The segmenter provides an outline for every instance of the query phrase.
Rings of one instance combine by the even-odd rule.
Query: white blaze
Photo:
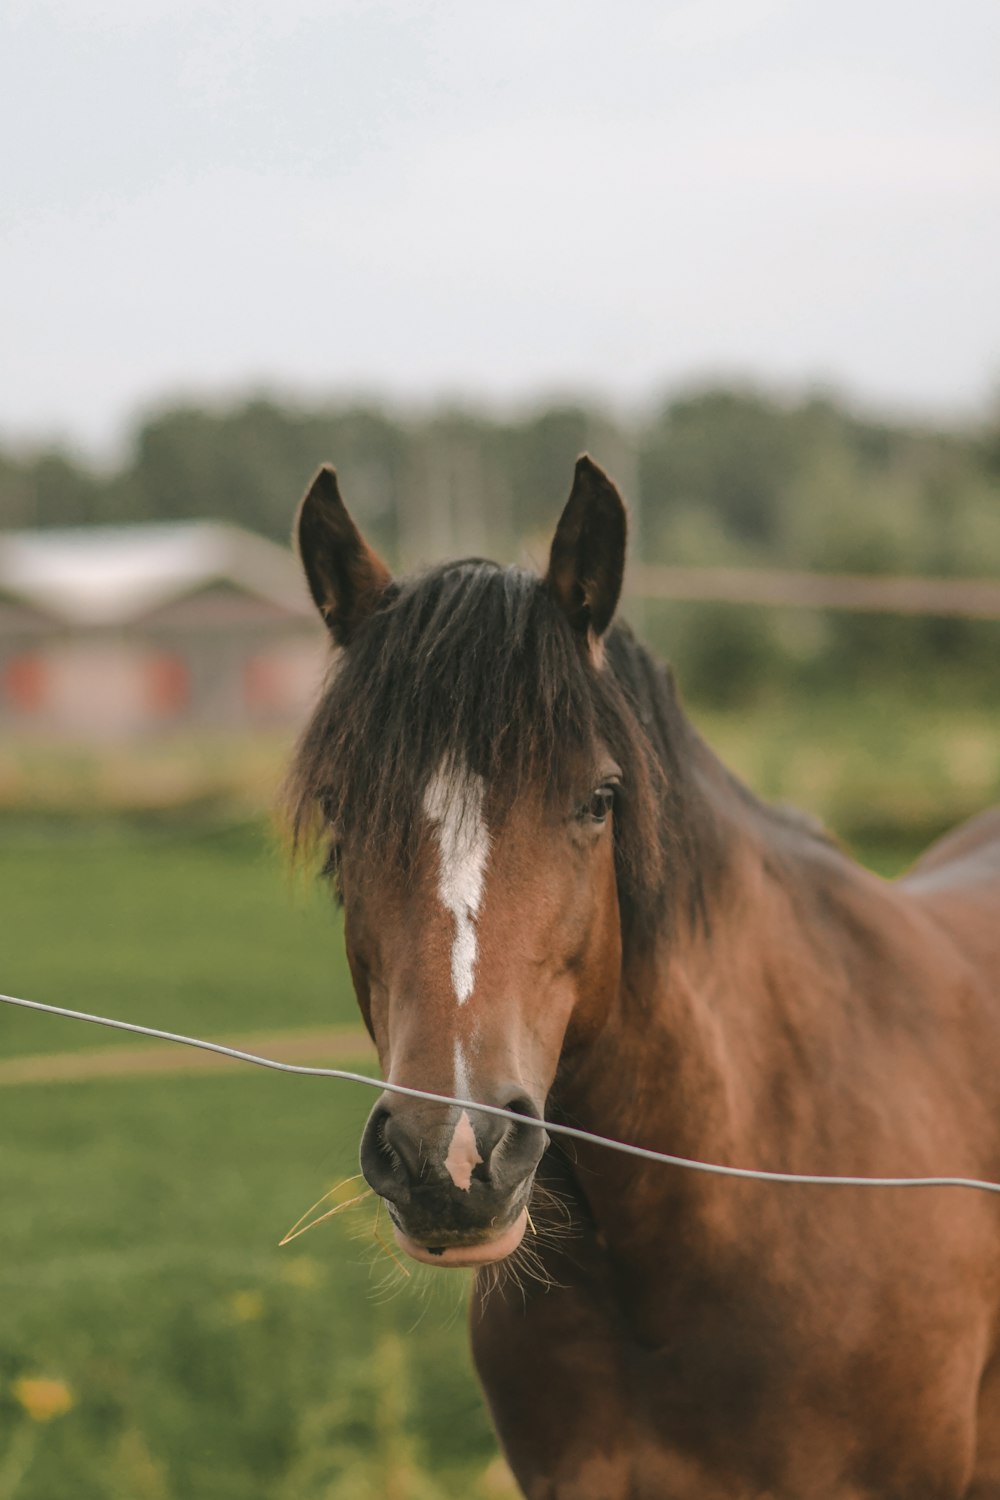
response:
[[[423,801],[424,811],[434,827],[439,853],[438,898],[454,920],[450,968],[453,990],[459,1006],[464,1006],[473,992],[478,954],[477,920],[483,897],[491,839],[483,815],[484,785],[481,776],[443,764],[427,786]],[[474,1166],[482,1161],[477,1145],[474,1128],[467,1112],[462,1109],[454,1128],[444,1165],[456,1188],[469,1192]],[[472,1096],[466,1049],[462,1039],[456,1036],[453,1051],[455,1091],[460,1098]]]
[[[479,775],[442,766],[428,784],[423,799],[424,811],[434,825],[439,847],[438,895],[443,905],[454,917],[454,930],[451,958],[451,973],[454,992],[459,1005],[463,1005],[473,992],[478,954],[476,923],[484,892],[485,872],[490,846],[489,833],[483,816],[484,782]]]
[[[471,1086],[465,1050],[461,1040],[456,1038],[454,1045],[454,1069],[455,1085],[454,1092],[460,1098],[466,1099],[471,1098]]]

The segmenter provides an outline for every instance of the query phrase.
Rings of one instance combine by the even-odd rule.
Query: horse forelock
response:
[[[461,909],[471,930],[482,851],[482,827],[499,828],[515,799],[531,791],[553,805],[574,792],[582,766],[593,767],[602,746],[622,769],[622,797],[616,816],[616,856],[623,921],[637,931],[661,930],[674,906],[691,903],[690,891],[699,884],[696,844],[685,825],[683,722],[668,679],[622,626],[608,632],[605,664],[599,670],[581,649],[576,635],[537,574],[475,560],[442,566],[395,585],[336,662],[296,752],[285,791],[294,841],[300,849],[324,838],[334,846],[331,870],[336,870],[338,848],[347,846],[369,865],[408,868],[427,822],[435,828],[451,880],[460,871],[459,889],[438,892],[461,928]],[[469,983],[469,955],[455,952],[455,993]]]

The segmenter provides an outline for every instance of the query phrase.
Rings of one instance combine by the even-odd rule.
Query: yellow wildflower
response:
[[[21,1377],[12,1382],[12,1390],[16,1399],[32,1420],[44,1423],[70,1410],[75,1403],[72,1391],[63,1380],[56,1378],[32,1377]]]
[[[261,1291],[251,1290],[242,1290],[233,1294],[229,1301],[230,1311],[235,1321],[242,1322],[250,1322],[259,1320],[264,1314],[264,1299]]]
[[[322,1269],[318,1261],[309,1255],[291,1256],[282,1262],[277,1273],[280,1279],[287,1284],[301,1289],[311,1289],[319,1285],[322,1279]]]

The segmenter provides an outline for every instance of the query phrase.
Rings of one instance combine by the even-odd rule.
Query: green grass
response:
[[[373,1094],[362,1089],[248,1071],[242,1074],[0,1088],[0,1500],[417,1500],[482,1493],[481,1476],[496,1451],[466,1350],[463,1277],[413,1269],[409,1281],[373,1234],[375,1211],[365,1203],[279,1251],[279,1237],[329,1186],[356,1173],[357,1144]],[[120,826],[21,826],[0,849],[3,937],[2,990],[203,1035],[357,1021],[337,915],[324,889],[290,882],[263,832],[248,829],[140,837]],[[109,1044],[115,1033],[0,1007],[0,1054],[11,1055]],[[22,1399],[36,1377],[65,1384],[73,1406],[47,1422],[33,1420]]]
[[[3,944],[0,959],[0,988],[4,992],[171,1029],[216,1034],[357,1021],[337,913],[327,891],[316,883],[289,877],[262,827],[141,836],[112,826],[60,832],[57,826],[8,830],[0,846]],[[110,1045],[122,1034],[0,1008],[0,1055]]]
[[[346,1087],[256,1074],[0,1090],[0,1500],[319,1500],[468,1495],[496,1451],[466,1353],[462,1277],[416,1272],[408,1282],[372,1235],[374,1212],[367,1203],[280,1250],[277,1239],[323,1190],[356,1171],[356,1144],[371,1096]],[[73,1405],[47,1423],[34,1421],[16,1396],[25,1377],[63,1381]]]

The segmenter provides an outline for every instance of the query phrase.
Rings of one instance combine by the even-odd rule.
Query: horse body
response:
[[[345,937],[360,1004],[390,1081],[506,1106],[675,1154],[736,1165],[832,1175],[1000,1177],[1000,812],[949,835],[894,885],[868,874],[806,822],[763,806],[731,778],[683,718],[669,678],[612,618],[625,558],[622,502],[599,470],[582,459],[543,582],[471,562],[402,588],[394,584],[346,516],[331,471],[322,471],[302,507],[299,540],[312,592],[342,650],[338,670],[298,752],[292,795],[300,828],[322,807],[345,908]],[[528,1500],[896,1500],[1000,1497],[1000,1207],[986,1193],[789,1186],[714,1178],[622,1157],[588,1144],[547,1145],[540,1131],[385,1095],[372,1112],[362,1145],[363,1172],[386,1201],[403,1249],[428,1263],[479,1266],[472,1307],[473,1354],[508,1458]],[[521,1265],[520,1286],[496,1284],[499,1265]]]
[[[994,1201],[948,1190],[779,1189],[609,1161],[599,1149],[582,1146],[558,1169],[558,1190],[572,1194],[580,1236],[541,1250],[553,1287],[526,1284],[523,1298],[477,1297],[472,1330],[478,1369],[515,1470],[532,1500],[749,1497],[959,1496],[1000,1494],[1000,1392],[990,1382],[1000,1285]],[[1000,1008],[986,978],[1000,973],[1000,930],[992,928],[992,967],[970,965],[967,945],[941,933],[947,919],[920,875],[887,886],[805,831],[754,820],[722,789],[733,817],[730,880],[740,899],[713,929],[623,979],[620,1002],[592,1051],[575,1060],[557,1086],[562,1114],[596,1132],[701,1159],[784,1170],[856,1175],[999,1175],[1000,1131],[995,1083],[1000,1056]],[[942,888],[1000,907],[1000,840],[987,828],[976,851],[936,866]]]

